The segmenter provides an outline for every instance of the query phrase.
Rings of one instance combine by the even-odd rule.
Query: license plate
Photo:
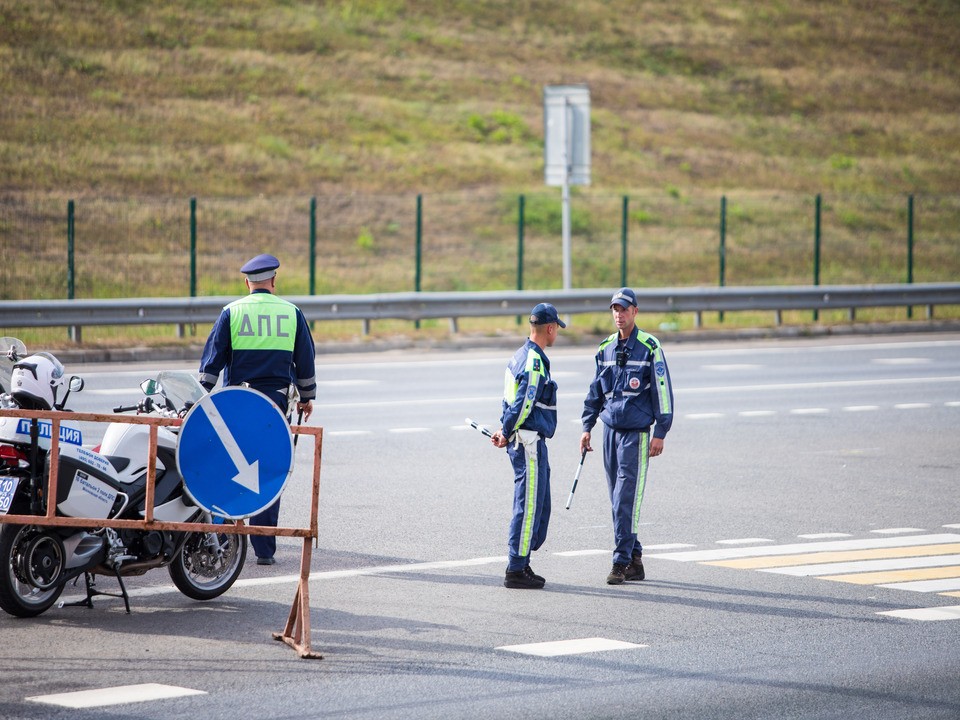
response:
[[[18,478],[5,477],[0,479],[0,516],[7,514],[13,501],[20,479]]]

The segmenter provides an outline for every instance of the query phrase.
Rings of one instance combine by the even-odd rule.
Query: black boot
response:
[[[639,581],[644,580],[645,576],[644,568],[640,554],[633,554],[632,559],[625,571],[624,576],[626,581]]]
[[[504,585],[506,588],[527,589],[539,589],[544,586],[544,582],[542,578],[538,580],[530,574],[525,569],[520,571],[507,571],[505,574]]]

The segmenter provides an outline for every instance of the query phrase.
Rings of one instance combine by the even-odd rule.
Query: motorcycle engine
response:
[[[120,533],[121,540],[131,554],[135,555],[141,560],[149,560],[162,555],[166,558],[172,556],[175,549],[172,534],[155,530],[146,532],[133,530],[125,530]]]

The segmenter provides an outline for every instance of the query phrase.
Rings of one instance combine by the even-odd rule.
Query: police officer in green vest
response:
[[[589,387],[582,414],[581,452],[592,451],[591,432],[598,419],[604,424],[603,453],[612,510],[615,546],[612,569],[606,580],[608,584],[621,584],[625,581],[639,581],[645,578],[641,543],[638,538],[639,514],[645,488],[649,459],[662,453],[667,432],[671,429],[674,413],[673,395],[670,376],[662,348],[657,338],[640,330],[636,324],[638,309],[636,293],[630,288],[624,286],[611,297],[610,308],[617,331],[602,342],[595,357],[596,373]]]
[[[208,391],[213,390],[222,371],[224,387],[244,384],[265,394],[286,414],[291,385],[295,386],[298,396],[297,409],[307,420],[312,412],[312,402],[316,394],[315,345],[307,323],[301,311],[293,304],[275,295],[276,274],[280,264],[277,258],[266,253],[250,259],[242,268],[249,294],[224,307],[207,340],[200,363],[199,380]],[[259,565],[273,565],[277,539],[272,536],[250,535]],[[251,518],[251,525],[278,526],[279,498],[272,506]]]

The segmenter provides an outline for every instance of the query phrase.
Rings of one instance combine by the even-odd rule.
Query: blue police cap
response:
[[[274,276],[280,264],[279,260],[275,256],[268,254],[261,254],[251,259],[241,267],[240,271],[247,276],[248,281],[255,282],[266,280]]]
[[[613,296],[610,303],[611,306],[615,304],[619,305],[624,308],[631,307],[629,306],[637,307],[637,301],[635,292],[632,289],[625,287],[617,291]]]
[[[534,307],[531,312],[530,319],[530,324],[543,324],[556,323],[562,328],[566,327],[565,323],[560,319],[557,310],[552,304],[546,303],[540,303]]]

